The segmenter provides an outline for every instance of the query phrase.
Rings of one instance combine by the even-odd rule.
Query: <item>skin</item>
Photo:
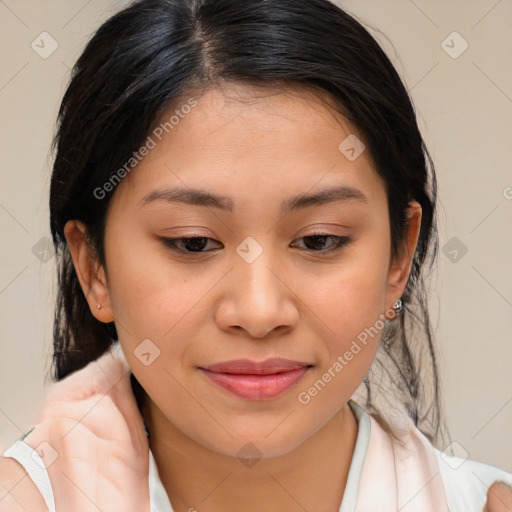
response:
[[[496,482],[488,489],[487,496],[487,503],[484,508],[484,512],[508,512],[512,511],[512,490],[509,486],[502,482]]]
[[[408,227],[397,258],[392,261],[388,207],[384,183],[375,171],[367,150],[352,162],[337,149],[342,140],[358,131],[316,95],[305,90],[263,90],[252,87],[231,85],[194,96],[199,102],[116,187],[107,215],[105,238],[106,270],[98,264],[86,241],[84,224],[69,220],[65,232],[77,273],[92,312],[101,323],[115,320],[122,349],[134,374],[149,395],[142,414],[150,435],[149,442],[164,486],[176,511],[197,510],[201,512],[309,510],[335,512],[340,506],[357,433],[357,422],[347,402],[371,367],[381,337],[376,335],[306,406],[297,400],[298,392],[307,391],[366,328],[374,325],[401,295],[406,285],[420,228],[421,208],[417,202],[410,203]],[[244,400],[216,386],[197,367],[242,357],[260,361],[275,356],[313,364],[296,387],[275,398],[261,401]],[[191,187],[231,197],[234,212],[222,211],[213,207],[157,201],[140,207],[141,198],[153,190],[176,186]],[[279,209],[282,199],[340,185],[352,186],[362,191],[367,201],[339,201],[283,214]],[[181,252],[164,245],[158,237],[211,237],[207,245],[195,244],[206,253],[190,253],[190,244],[177,245]],[[161,353],[149,366],[143,365],[133,352],[148,337]],[[250,264],[235,249],[250,235],[264,251]],[[247,442],[256,446],[262,457],[249,468],[236,455]],[[327,251],[337,241],[328,237],[314,243],[315,228],[326,234],[351,237],[351,241],[336,252]]]

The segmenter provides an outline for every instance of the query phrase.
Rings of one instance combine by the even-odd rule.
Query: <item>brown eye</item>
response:
[[[165,246],[170,247],[171,249],[185,253],[204,253],[212,251],[210,250],[204,250],[208,243],[208,241],[216,241],[211,238],[207,237],[192,237],[188,238],[183,237],[179,238],[161,238],[161,239]]]
[[[331,252],[339,250],[350,242],[352,238],[345,236],[340,236],[328,234],[317,234],[303,237],[299,240],[307,241],[305,249],[310,250],[316,252]],[[330,245],[327,249],[323,248],[327,240],[331,240],[332,243]]]

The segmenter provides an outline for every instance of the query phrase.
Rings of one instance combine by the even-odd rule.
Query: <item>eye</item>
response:
[[[315,234],[300,238],[299,240],[309,241],[306,244],[306,249],[310,250],[314,252],[334,252],[339,250],[352,241],[351,237],[345,236],[341,236],[329,234]],[[326,249],[321,248],[328,239],[332,242],[330,247]],[[309,245],[314,247],[312,248],[307,246]]]
[[[329,234],[316,234],[303,237],[297,240],[302,240],[307,241],[305,249],[315,252],[333,252],[338,251],[353,240],[347,236],[341,236]],[[186,237],[170,238],[162,237],[161,240],[165,246],[175,251],[183,253],[195,254],[208,253],[215,249],[204,250],[209,242],[217,242],[213,239],[208,237]],[[327,240],[333,241],[328,249],[322,248]]]
[[[163,237],[161,240],[165,246],[169,247],[173,250],[185,253],[206,253],[211,251],[212,249],[204,251],[204,249],[209,240],[215,242],[215,240],[211,238],[207,237],[197,237],[167,238]],[[187,249],[183,249],[184,246]]]

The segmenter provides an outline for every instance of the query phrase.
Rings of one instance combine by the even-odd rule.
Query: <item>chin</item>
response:
[[[305,434],[300,435],[297,431],[292,439],[290,436],[289,431],[284,429],[280,432],[274,427],[270,429],[254,427],[247,431],[237,433],[229,430],[233,437],[226,436],[212,441],[211,437],[202,441],[198,441],[207,448],[222,455],[240,459],[242,463],[244,459],[264,459],[284,456],[298,447],[309,437]]]

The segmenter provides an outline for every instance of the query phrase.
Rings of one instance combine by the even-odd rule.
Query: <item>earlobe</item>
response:
[[[395,301],[401,298],[406,286],[412,266],[413,259],[416,249],[419,237],[421,226],[422,210],[420,204],[416,201],[410,201],[407,213],[407,222],[403,238],[399,250],[397,258],[391,263],[388,278],[388,287],[386,301],[386,310],[390,310]]]
[[[73,262],[74,267],[84,294],[92,314],[100,321],[106,323],[114,321],[104,269],[98,263],[88,239],[87,234],[87,229],[84,223],[74,219],[68,221],[65,226],[64,232]]]

